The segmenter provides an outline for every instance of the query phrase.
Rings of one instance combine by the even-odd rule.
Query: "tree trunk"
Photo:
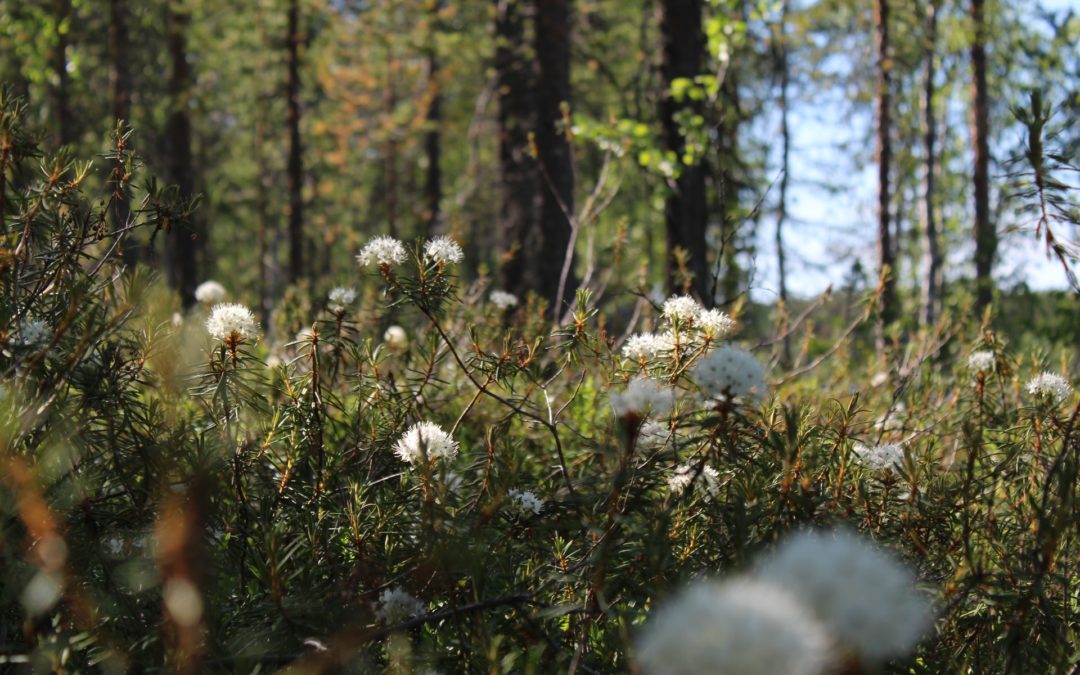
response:
[[[881,297],[880,320],[883,327],[889,326],[897,317],[895,254],[890,226],[890,175],[891,147],[890,138],[891,124],[890,120],[891,104],[889,50],[889,0],[876,0],[875,8],[877,88],[876,123],[878,171],[878,238],[877,242],[879,273],[888,270]]]
[[[672,82],[679,78],[692,78],[700,74],[705,51],[702,23],[703,4],[701,0],[661,0],[660,5],[660,24],[663,50],[661,70],[664,90],[660,105],[665,147],[681,159],[684,151],[685,142],[676,119],[680,111],[688,108],[700,113],[699,104],[689,101],[676,101],[671,94]],[[705,237],[707,218],[705,167],[700,163],[681,167],[681,172],[665,202],[665,222],[667,237],[666,277],[669,289],[674,292],[679,290],[677,280],[676,249],[681,249],[689,255],[687,270],[692,276],[692,288],[702,300],[711,304],[709,289],[710,278]]]
[[[114,125],[119,125],[122,121],[126,127],[130,123],[130,106],[132,87],[129,62],[129,45],[127,0],[110,0],[110,11],[109,39],[110,43],[110,84]],[[126,184],[122,183],[120,172],[124,171],[123,166],[117,166],[114,186],[115,198],[113,227],[119,231],[127,225],[130,215],[129,192]],[[139,248],[133,238],[119,235],[124,237],[126,243],[122,248],[124,262],[130,267],[139,260]]]
[[[495,0],[495,66],[498,107],[499,159],[499,210],[497,224],[497,241],[500,254],[500,281],[504,289],[520,294],[536,284],[536,280],[529,278],[527,260],[535,258],[539,243],[537,239],[538,187],[529,153],[529,133],[533,126],[534,114],[531,61],[525,49],[526,39],[523,0]]]
[[[167,47],[171,63],[168,88],[170,109],[167,121],[168,167],[169,178],[179,189],[180,195],[186,199],[194,194],[194,174],[192,156],[192,135],[188,104],[191,93],[191,73],[186,53],[186,31],[191,17],[182,0],[170,0],[167,27]],[[166,260],[168,279],[171,287],[179,292],[184,309],[195,304],[194,292],[197,282],[195,230],[190,223],[172,223],[168,234]]]
[[[985,47],[986,31],[984,12],[984,0],[970,0],[969,10],[974,32],[974,37],[970,50],[973,73],[972,92],[972,139],[974,151],[974,222],[976,281],[976,307],[980,314],[992,302],[993,282],[991,275],[997,247],[997,235],[990,221],[989,198],[989,152],[988,145],[989,123],[989,108],[986,73],[987,68]]]
[[[535,5],[535,49],[537,64],[536,104],[538,115],[536,135],[540,178],[541,210],[540,214],[541,250],[530,256],[538,267],[538,292],[550,301],[557,315],[563,305],[573,294],[573,247],[574,179],[571,149],[561,122],[568,120],[571,97],[570,78],[570,33],[571,29],[570,0],[539,0]],[[563,281],[562,276],[565,267],[570,275]]]
[[[787,46],[787,19],[789,11],[790,0],[782,0],[778,45],[779,54],[778,61],[780,85],[781,143],[781,154],[782,170],[779,187],[779,195],[775,236],[775,242],[778,270],[778,287],[780,303],[786,311],[788,307],[788,296],[786,278],[786,264],[783,234],[783,230],[787,217],[787,195],[789,182],[790,152],[789,108],[788,99],[789,77],[789,66]],[[783,342],[782,363],[786,366],[791,365],[791,335],[785,335]]]
[[[289,283],[296,283],[304,276],[304,242],[303,219],[303,166],[300,130],[300,95],[299,46],[301,38],[299,23],[299,0],[289,0],[287,16],[287,64],[288,76],[286,97],[289,146],[287,164],[287,186],[289,198]]]
[[[922,199],[922,211],[924,247],[922,291],[920,319],[923,326],[930,327],[939,318],[942,295],[942,253],[934,205],[936,177],[936,119],[933,104],[935,92],[935,64],[937,41],[937,20],[935,3],[931,0],[926,7],[926,35],[924,61],[924,83],[922,103],[924,164]]]
[[[431,7],[431,34],[427,51],[427,82],[429,99],[426,114],[426,130],[424,146],[427,163],[424,191],[425,201],[424,222],[426,231],[431,234],[439,230],[440,225],[442,192],[441,157],[442,94],[439,79],[440,67],[435,39],[438,16],[441,6],[441,0],[435,0]]]
[[[53,113],[56,119],[58,144],[62,146],[71,143],[74,139],[74,128],[69,105],[69,80],[67,66],[68,32],[71,9],[71,0],[54,0],[53,8],[56,31],[54,44],[50,55],[51,67],[54,73],[55,81],[52,92],[53,96]]]
[[[386,203],[386,218],[389,232],[392,237],[398,237],[397,213],[398,209],[398,174],[397,170],[398,150],[398,142],[396,134],[396,126],[392,124],[387,124],[387,139],[385,148],[384,167],[385,176],[384,183],[384,196]],[[397,87],[398,73],[398,62],[391,52],[388,57],[386,108],[387,119],[393,120],[398,103]]]

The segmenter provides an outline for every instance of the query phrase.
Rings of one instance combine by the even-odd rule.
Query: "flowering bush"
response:
[[[260,326],[245,304],[220,304],[179,317],[158,284],[114,258],[126,234],[106,228],[110,203],[83,196],[76,165],[44,157],[27,141],[11,154],[18,180],[4,187],[0,359],[0,566],[0,656],[41,669],[245,671],[291,664],[301,670],[492,672],[799,672],[1055,672],[1074,664],[1079,599],[1074,580],[1079,408],[1067,377],[979,332],[970,344],[927,341],[904,357],[833,349],[817,359],[781,367],[768,335],[759,349],[733,317],[682,295],[642,309],[643,321],[619,327],[619,301],[579,292],[566,320],[551,327],[542,304],[458,275],[464,252],[451,238],[408,243],[377,236],[364,245],[349,284],[279,309],[273,325]],[[152,230],[183,218],[190,207],[150,190],[134,213],[136,227]],[[869,383],[885,357],[897,361],[882,387]],[[204,285],[206,303],[221,301],[224,292]],[[29,171],[32,159],[52,170]]]

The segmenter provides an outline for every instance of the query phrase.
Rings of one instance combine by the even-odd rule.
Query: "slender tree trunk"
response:
[[[527,260],[534,257],[540,243],[534,239],[538,233],[537,216],[539,209],[538,187],[529,153],[529,135],[534,121],[532,62],[526,51],[526,36],[523,0],[495,0],[495,67],[498,108],[499,158],[499,210],[497,224],[497,237],[500,254],[499,280],[505,289],[520,294],[536,284],[536,280],[529,278]]]
[[[974,32],[974,37],[970,50],[973,73],[972,90],[972,138],[974,153],[973,187],[974,191],[974,222],[976,281],[976,307],[980,314],[991,303],[993,291],[992,269],[997,249],[997,236],[990,219],[989,198],[989,151],[988,146],[989,124],[989,107],[986,71],[987,67],[985,45],[987,31],[984,14],[984,0],[970,0],[969,9]]]
[[[69,103],[69,78],[67,68],[68,32],[71,9],[71,0],[53,0],[53,8],[56,31],[53,48],[50,54],[51,66],[56,80],[52,89],[54,113],[57,126],[57,138],[60,146],[66,145],[74,141],[74,128]]]
[[[881,298],[881,325],[887,326],[894,322],[898,314],[896,291],[895,255],[890,224],[890,182],[891,144],[890,140],[891,126],[891,99],[889,61],[890,42],[889,27],[889,0],[876,0],[875,8],[877,77],[876,127],[878,170],[878,252],[879,272],[888,269]]]
[[[788,100],[789,76],[789,65],[787,43],[787,19],[789,11],[790,0],[782,0],[778,45],[779,55],[781,134],[781,153],[782,171],[780,179],[775,241],[778,270],[779,299],[783,307],[788,310],[788,296],[786,276],[786,262],[783,235],[783,230],[787,217],[787,197],[789,181],[790,155],[789,105]],[[786,334],[783,341],[783,365],[791,364],[791,336]]]
[[[390,235],[398,237],[397,213],[398,209],[398,173],[397,169],[398,151],[398,142],[394,125],[388,125],[389,130],[385,150],[385,177],[384,196],[386,201],[387,223]],[[397,85],[398,73],[398,65],[395,57],[391,52],[389,58],[387,81],[386,111],[389,119],[393,119],[398,103]]]
[[[289,145],[287,165],[287,186],[289,198],[289,283],[297,283],[304,275],[304,271],[303,188],[303,152],[300,131],[300,94],[299,47],[301,38],[299,9],[299,0],[289,0],[287,16],[287,121]]]
[[[112,100],[112,109],[114,124],[129,125],[132,86],[129,61],[129,38],[127,22],[128,15],[127,0],[111,0],[109,32],[110,48],[110,85]],[[119,230],[127,225],[130,215],[130,208],[128,186],[122,182],[120,172],[124,171],[123,167],[117,165],[114,189],[115,193],[114,228]],[[125,243],[122,249],[124,262],[130,267],[139,260],[139,248],[132,237],[125,237]]]
[[[926,37],[924,61],[922,108],[924,163],[922,199],[922,213],[924,244],[922,291],[920,319],[923,326],[932,326],[939,316],[942,296],[942,252],[934,205],[936,177],[936,118],[934,109],[935,83],[935,63],[937,43],[937,20],[935,3],[931,0],[926,6]]]
[[[671,83],[678,78],[692,78],[700,74],[705,51],[705,40],[702,28],[702,0],[661,0],[660,4],[663,51],[661,71],[664,90],[660,105],[660,115],[663,126],[665,147],[681,158],[684,153],[685,140],[680,132],[677,117],[679,112],[688,108],[700,113],[699,104],[689,101],[676,101],[671,94]],[[683,167],[665,203],[665,222],[667,237],[666,275],[669,289],[677,292],[678,267],[676,263],[676,248],[689,255],[687,270],[692,276],[692,288],[701,299],[711,304],[709,289],[710,278],[705,237],[707,221],[707,209],[704,164],[698,163]]]
[[[168,88],[170,109],[167,121],[168,167],[169,180],[178,186],[182,198],[190,198],[194,192],[194,175],[192,153],[192,133],[188,105],[191,93],[192,79],[186,52],[186,33],[190,18],[182,0],[170,0],[166,40],[171,63]],[[195,303],[194,292],[197,282],[195,230],[190,223],[173,223],[168,234],[166,260],[169,283],[180,295],[182,304],[186,309]]]
[[[427,163],[424,191],[425,197],[425,207],[424,218],[425,228],[429,234],[438,230],[440,226],[442,189],[441,156],[442,96],[440,78],[440,66],[435,39],[438,22],[438,15],[442,4],[440,0],[434,0],[431,6],[431,34],[427,51],[427,62],[428,104],[426,118],[426,130],[424,146]]]
[[[574,209],[574,178],[571,148],[561,123],[569,119],[569,107],[571,100],[570,75],[570,47],[571,17],[570,0],[541,0],[535,4],[535,50],[537,62],[537,102],[538,119],[536,134],[540,178],[541,210],[540,214],[541,244],[539,255],[532,258],[538,266],[538,293],[549,300],[557,312],[573,293],[572,241],[573,227],[571,220]],[[566,261],[569,261],[569,276],[563,289],[563,296],[559,297],[561,275]]]

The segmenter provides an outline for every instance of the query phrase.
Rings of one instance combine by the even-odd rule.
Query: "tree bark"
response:
[[[538,293],[549,300],[557,311],[573,294],[572,218],[574,211],[574,178],[571,148],[561,123],[569,118],[569,107],[571,100],[570,70],[570,35],[571,27],[570,0],[539,0],[535,5],[535,49],[537,64],[536,104],[538,115],[536,134],[540,180],[541,208],[540,215],[541,249],[531,256],[538,268]],[[560,281],[564,264],[568,262],[570,275],[560,297]]]
[[[287,162],[287,187],[289,199],[289,283],[297,283],[304,275],[304,257],[303,204],[303,173],[302,142],[300,132],[300,123],[301,117],[300,98],[299,49],[301,37],[299,22],[299,0],[289,0],[287,15],[287,69],[288,73],[286,97],[287,110],[286,117],[289,146]]]
[[[426,129],[424,147],[427,163],[424,191],[425,199],[424,222],[426,231],[431,234],[440,229],[442,188],[441,159],[442,94],[439,78],[440,66],[435,39],[439,12],[442,4],[440,0],[434,0],[431,6],[431,33],[427,50],[427,68],[428,104],[426,114]]]
[[[782,174],[780,178],[775,240],[778,271],[778,289],[781,306],[788,310],[788,295],[786,277],[786,261],[783,234],[783,229],[787,219],[787,197],[789,181],[790,157],[790,139],[788,94],[789,82],[789,63],[787,45],[787,19],[790,7],[790,0],[782,0],[778,45],[778,61],[780,85],[781,151]],[[785,335],[783,342],[782,363],[786,366],[791,364],[791,335]]]
[[[110,85],[114,126],[123,122],[125,126],[130,125],[130,112],[132,85],[129,61],[129,37],[127,21],[128,17],[127,0],[110,0],[109,40],[110,44]],[[127,185],[122,183],[120,175],[116,175],[114,210],[114,229],[120,230],[127,225],[130,215],[129,195]],[[122,247],[124,261],[129,267],[135,264],[139,257],[139,248],[131,237],[124,237],[126,244]],[[123,167],[117,166],[115,170],[119,172],[125,171]]]
[[[989,197],[989,151],[988,146],[989,124],[989,107],[986,72],[987,67],[985,46],[986,30],[984,11],[984,0],[970,0],[969,9],[974,32],[974,37],[970,50],[973,74],[972,89],[972,137],[974,153],[973,187],[974,191],[974,223],[976,282],[976,307],[980,314],[991,303],[993,291],[992,269],[997,249],[997,236],[990,220]]]
[[[169,151],[167,165],[170,181],[176,185],[182,198],[187,199],[194,194],[194,173],[192,155],[192,133],[188,105],[191,92],[192,78],[186,52],[186,31],[191,17],[181,0],[170,0],[168,17],[166,42],[171,64],[168,88],[170,108],[166,126],[166,134]],[[167,274],[170,286],[180,294],[183,307],[188,308],[195,304],[194,291],[198,282],[197,275],[195,229],[188,223],[173,223],[168,233],[166,258]]]
[[[922,106],[924,163],[922,199],[922,213],[924,246],[922,291],[920,319],[923,326],[930,327],[939,318],[942,295],[942,252],[934,204],[936,184],[936,118],[934,109],[935,83],[935,63],[937,43],[937,20],[935,3],[930,0],[926,8],[926,33],[924,61]]]
[[[54,111],[57,127],[57,139],[60,146],[67,145],[75,139],[74,127],[69,104],[69,78],[67,68],[68,26],[71,10],[71,0],[54,0],[53,5],[55,28],[54,44],[50,56],[51,66],[54,73],[55,81],[52,90]]]
[[[891,106],[889,11],[888,0],[876,0],[875,7],[877,90],[876,113],[877,156],[878,162],[878,232],[877,245],[879,273],[888,270],[881,295],[880,319],[882,327],[889,326],[898,316],[896,292],[895,254],[890,226],[890,204],[891,122],[890,118]]]
[[[536,284],[536,279],[529,278],[527,260],[536,257],[535,253],[539,247],[537,217],[539,210],[538,186],[529,152],[529,133],[534,125],[532,62],[525,50],[526,37],[523,0],[495,0],[495,68],[498,109],[499,160],[500,172],[497,241],[500,254],[499,278],[504,289],[520,294]]]
[[[700,74],[705,51],[705,40],[702,28],[703,3],[699,0],[661,0],[660,5],[660,23],[663,51],[661,69],[664,90],[660,105],[665,147],[681,159],[684,152],[685,142],[676,119],[680,111],[690,109],[700,112],[698,103],[688,101],[676,101],[671,92],[672,83],[678,78],[692,78]],[[667,236],[666,278],[669,289],[673,292],[680,290],[677,286],[676,248],[689,253],[688,270],[692,276],[692,289],[704,301],[711,304],[709,289],[710,278],[705,237],[707,222],[707,209],[704,165],[700,163],[683,167],[665,202],[665,225]]]

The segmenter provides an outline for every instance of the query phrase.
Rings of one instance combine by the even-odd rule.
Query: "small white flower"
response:
[[[691,323],[695,322],[698,318],[703,309],[698,301],[687,295],[681,296],[673,296],[665,301],[662,310],[663,314],[668,320],[673,322],[677,321]]]
[[[904,450],[901,444],[884,444],[871,447],[860,443],[854,443],[853,451],[861,463],[871,469],[879,471],[887,469],[897,471],[902,466],[904,458]]]
[[[357,292],[354,288],[348,287],[336,287],[328,293],[328,307],[330,311],[339,314],[344,312],[357,298]]]
[[[514,502],[515,508],[523,513],[530,513],[537,516],[544,508],[544,501],[536,496],[533,492],[519,490],[515,488],[509,490],[507,494]]]
[[[758,399],[764,396],[767,387],[763,365],[749,352],[736,346],[726,345],[699,360],[692,370],[693,377],[709,400],[733,401],[744,398]]]
[[[993,373],[995,366],[995,357],[993,351],[976,351],[970,354],[967,361],[967,368],[976,373]]]
[[[789,537],[758,566],[759,578],[784,588],[794,595],[824,623],[840,641],[858,655],[864,664],[871,665],[908,653],[931,624],[932,612],[927,598],[916,589],[914,576],[905,564],[861,537],[845,531],[827,532],[805,531]]]
[[[384,590],[380,595],[378,605],[375,611],[376,619],[384,624],[393,625],[421,615],[426,612],[426,605],[402,588]]]
[[[241,304],[219,304],[214,306],[206,323],[207,330],[214,339],[224,341],[254,340],[258,333],[258,325],[251,311]]]
[[[715,339],[720,339],[726,337],[734,331],[737,325],[736,321],[727,314],[717,309],[711,309],[709,310],[703,310],[697,318],[697,324],[706,335]]]
[[[197,301],[204,304],[210,305],[223,302],[227,296],[227,292],[223,285],[216,281],[208,280],[200,284],[196,289],[194,294]]]
[[[499,308],[504,310],[518,305],[519,301],[516,295],[500,290],[493,290],[489,297],[490,302]]]
[[[396,325],[392,325],[384,332],[383,339],[389,349],[399,352],[405,350],[409,344],[408,335],[403,327]]]
[[[650,359],[674,350],[674,340],[670,333],[657,334],[651,333],[634,334],[627,340],[623,347],[623,355],[637,361]]]
[[[399,458],[413,465],[417,465],[424,461],[425,456],[429,462],[441,459],[450,460],[456,456],[459,446],[442,428],[433,423],[425,421],[411,426],[395,445],[395,452]]]
[[[669,477],[667,481],[670,492],[677,497],[681,496],[690,488],[692,483],[705,487],[705,496],[710,500],[719,493],[720,485],[720,479],[718,471],[709,465],[704,466],[700,475],[694,480],[697,470],[696,466],[684,464],[677,467]]]
[[[624,392],[612,392],[611,397],[611,404],[615,411],[617,417],[621,418],[631,414],[640,417],[644,417],[651,413],[660,417],[671,410],[675,400],[674,391],[670,388],[640,376],[631,381]]]
[[[824,673],[828,660],[829,638],[825,629],[789,592],[761,581],[742,577],[723,582],[699,581],[683,589],[651,613],[636,643],[638,662],[642,675],[814,675]]]
[[[404,245],[398,240],[390,236],[380,235],[372,239],[361,251],[357,258],[361,266],[401,264],[409,255]]]
[[[12,341],[15,346],[30,349],[37,349],[45,345],[51,337],[52,331],[48,323],[43,320],[35,318],[30,318],[22,320],[18,325],[18,329]]]
[[[1072,393],[1072,387],[1067,380],[1056,374],[1048,372],[1043,372],[1030,380],[1027,385],[1027,392],[1038,400],[1049,400],[1057,406],[1066,401]]]
[[[446,236],[440,236],[428,241],[425,245],[425,256],[437,262],[448,263],[457,263],[464,259],[464,254],[460,245],[452,239]]]

